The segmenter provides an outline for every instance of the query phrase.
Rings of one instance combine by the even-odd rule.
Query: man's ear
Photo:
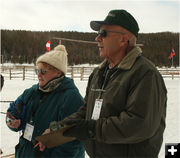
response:
[[[126,43],[128,43],[129,39],[129,37],[126,33],[123,37],[123,41]]]
[[[129,44],[128,41],[129,43],[129,38],[127,34],[125,34],[124,36],[123,34],[121,41],[120,40],[120,44],[123,48],[123,45],[125,47]]]

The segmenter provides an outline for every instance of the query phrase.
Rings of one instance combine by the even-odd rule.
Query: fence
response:
[[[9,78],[10,80],[16,78],[22,78],[22,80],[37,80],[37,76],[35,70],[35,66],[16,66],[12,67],[5,66],[1,67],[1,73],[3,74],[5,78]],[[67,75],[66,76],[70,77],[74,79],[74,78],[78,78],[81,80],[88,80],[88,78],[91,73],[95,67],[85,67],[69,66],[67,71]],[[175,69],[169,68],[166,68],[162,69],[158,69],[161,74],[162,74],[163,78],[169,78],[173,79],[177,78],[180,79],[180,69],[178,68],[173,68]]]
[[[1,72],[5,78],[9,78],[10,80],[16,78],[22,78],[22,80],[37,80],[37,76],[35,70],[36,67],[32,66],[22,66],[8,67],[3,66],[2,68],[1,66]],[[75,78],[79,78],[81,80],[87,80],[91,72],[93,71],[94,67],[75,67],[71,66],[73,67],[68,67],[66,76],[70,77],[74,79]]]

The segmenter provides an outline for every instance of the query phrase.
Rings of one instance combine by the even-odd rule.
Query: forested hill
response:
[[[73,39],[80,40],[90,41],[94,41],[97,34],[93,33],[72,32],[55,31],[43,32],[31,31],[9,30],[1,30],[1,57],[3,58],[3,62],[22,63],[31,63],[35,61],[38,56],[46,52],[46,48],[45,46],[48,40],[51,40],[51,49],[58,45],[59,41],[52,38],[56,37]],[[144,56],[148,58],[157,66],[171,66],[171,62],[168,57],[170,54],[173,47],[175,51],[175,55],[173,61],[175,66],[179,66],[179,33],[162,32],[160,33],[153,33],[139,34],[137,42],[139,44],[143,44],[142,48]],[[99,51],[96,44],[81,43],[75,42],[65,41],[60,42],[65,45],[68,53],[69,63],[70,65],[87,63],[94,64],[98,64],[103,60],[99,56]]]

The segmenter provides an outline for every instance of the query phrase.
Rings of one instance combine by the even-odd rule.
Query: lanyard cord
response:
[[[103,75],[104,76],[104,80],[100,89],[101,89],[98,99],[100,99],[102,95],[102,94],[105,90],[104,89],[107,84],[116,74],[116,73],[120,70],[115,68],[113,69],[109,69],[107,66],[106,68]]]

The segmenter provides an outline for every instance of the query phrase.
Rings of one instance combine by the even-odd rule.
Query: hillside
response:
[[[31,63],[35,61],[37,57],[46,51],[45,45],[48,40],[51,40],[51,49],[58,45],[59,41],[52,38],[56,37],[74,39],[79,40],[94,41],[97,34],[95,33],[72,32],[54,31],[45,32],[14,30],[1,30],[1,53],[3,62],[22,63]],[[143,54],[148,58],[157,66],[171,66],[171,62],[168,57],[173,47],[176,54],[174,58],[174,66],[179,65],[179,33],[162,32],[160,33],[152,33],[140,34],[136,43],[143,44]],[[60,42],[65,45],[67,49],[68,53],[69,65],[89,63],[92,64],[98,64],[103,60],[99,56],[99,52],[96,44],[81,43],[75,42],[65,41]]]

